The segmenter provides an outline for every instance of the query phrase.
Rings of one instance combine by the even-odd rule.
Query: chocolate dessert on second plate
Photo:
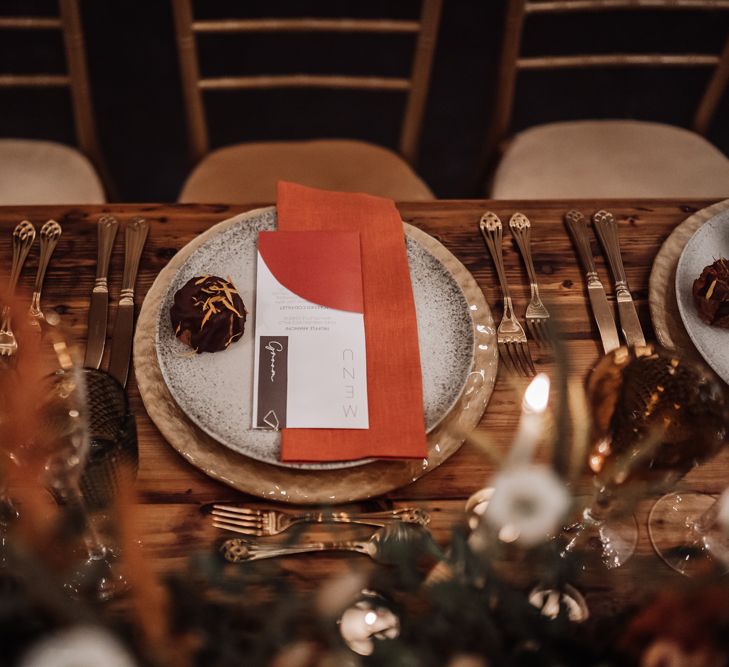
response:
[[[222,351],[243,336],[247,312],[244,304],[234,285],[229,281],[217,276],[204,275],[192,278],[179,290],[175,293],[173,305],[170,310],[171,321],[176,336],[198,353]]]
[[[725,258],[720,258],[710,265],[706,266],[699,277],[693,283],[693,295],[700,318],[706,323],[723,328],[729,328],[729,262]]]

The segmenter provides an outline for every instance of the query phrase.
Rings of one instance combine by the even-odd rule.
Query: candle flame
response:
[[[524,408],[533,412],[544,412],[548,403],[550,388],[550,381],[548,376],[544,373],[539,373],[532,381],[527,388],[524,397]]]

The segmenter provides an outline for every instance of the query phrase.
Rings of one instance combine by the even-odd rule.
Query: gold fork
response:
[[[548,310],[541,300],[537,281],[537,277],[533,262],[531,251],[531,222],[524,214],[517,212],[512,215],[509,222],[509,227],[522,255],[530,282],[531,298],[526,310],[525,319],[529,330],[536,341],[542,345],[547,346],[551,345],[551,335],[548,322],[550,317]]]
[[[256,537],[269,536],[280,534],[295,524],[308,523],[344,523],[376,526],[380,527],[394,523],[405,523],[426,526],[430,520],[430,516],[426,511],[419,508],[407,508],[389,511],[362,513],[334,512],[305,512],[297,514],[277,510],[240,507],[232,505],[215,504],[211,513],[214,527]]]
[[[526,376],[532,376],[536,374],[529,350],[526,333],[514,314],[512,302],[504,267],[501,247],[503,234],[501,221],[495,213],[487,212],[482,215],[480,223],[480,229],[492,257],[503,293],[503,314],[502,319],[497,329],[497,342],[500,355],[511,369],[518,374]]]
[[[23,265],[36,235],[35,229],[29,221],[25,220],[16,226],[13,232],[13,253],[12,266],[9,280],[7,297],[10,301],[14,295],[16,285]],[[0,357],[13,357],[17,354],[18,344],[11,326],[11,303],[5,303],[0,316]]]
[[[41,292],[47,268],[51,257],[61,235],[62,231],[60,224],[53,220],[49,220],[42,227],[40,231],[40,254],[31,303],[28,313],[28,321],[30,330],[37,334],[41,334],[41,325],[46,319],[40,307]]]

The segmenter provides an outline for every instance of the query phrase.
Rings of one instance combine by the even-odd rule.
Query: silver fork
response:
[[[278,510],[249,508],[231,505],[215,504],[211,513],[215,527],[247,535],[259,537],[277,535],[294,525],[304,523],[344,523],[376,526],[380,527],[395,523],[405,523],[426,526],[430,520],[430,516],[426,511],[419,508],[407,508],[389,511],[362,513],[332,512],[306,512],[295,514]]]
[[[500,354],[514,372],[526,376],[536,375],[531,357],[525,332],[523,328],[514,315],[512,301],[506,277],[501,248],[502,240],[502,224],[498,216],[491,212],[485,212],[482,217],[480,223],[480,229],[493,260],[502,290],[504,303],[502,319],[497,329],[497,341]]]
[[[548,324],[550,315],[547,309],[541,300],[537,281],[537,277],[533,262],[531,251],[531,224],[528,218],[524,214],[517,212],[512,215],[509,222],[509,227],[523,257],[530,283],[531,293],[531,298],[526,310],[525,319],[529,330],[536,341],[545,346],[551,345],[551,332]]]
[[[7,300],[12,300],[20,273],[36,234],[35,229],[29,221],[25,220],[16,226],[13,232],[13,253],[12,266],[8,286]],[[11,306],[9,302],[3,306],[0,318],[0,357],[14,357],[18,350],[18,344],[11,326]]]
[[[28,313],[28,322],[31,330],[37,334],[41,334],[41,325],[46,319],[40,307],[41,292],[47,268],[51,257],[61,235],[62,231],[60,224],[53,220],[49,220],[42,227],[40,231],[40,254],[31,303]]]

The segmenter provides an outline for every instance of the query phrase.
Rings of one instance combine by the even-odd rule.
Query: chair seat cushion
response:
[[[0,204],[8,205],[57,204],[96,204],[105,202],[104,189],[94,167],[84,155],[74,148],[54,142],[18,139],[0,139]]]
[[[276,184],[279,179],[330,190],[362,192],[405,201],[434,199],[433,193],[402,158],[388,149],[363,142],[350,140],[314,140],[310,141],[251,143],[230,145],[210,153],[195,168],[188,177],[178,198],[179,202],[195,202],[268,203],[276,201]]]
[[[716,198],[729,196],[729,159],[700,135],[678,127],[651,122],[602,120],[555,123],[531,128],[517,135],[509,146],[495,173],[491,194],[493,198],[502,199],[664,197]]]

